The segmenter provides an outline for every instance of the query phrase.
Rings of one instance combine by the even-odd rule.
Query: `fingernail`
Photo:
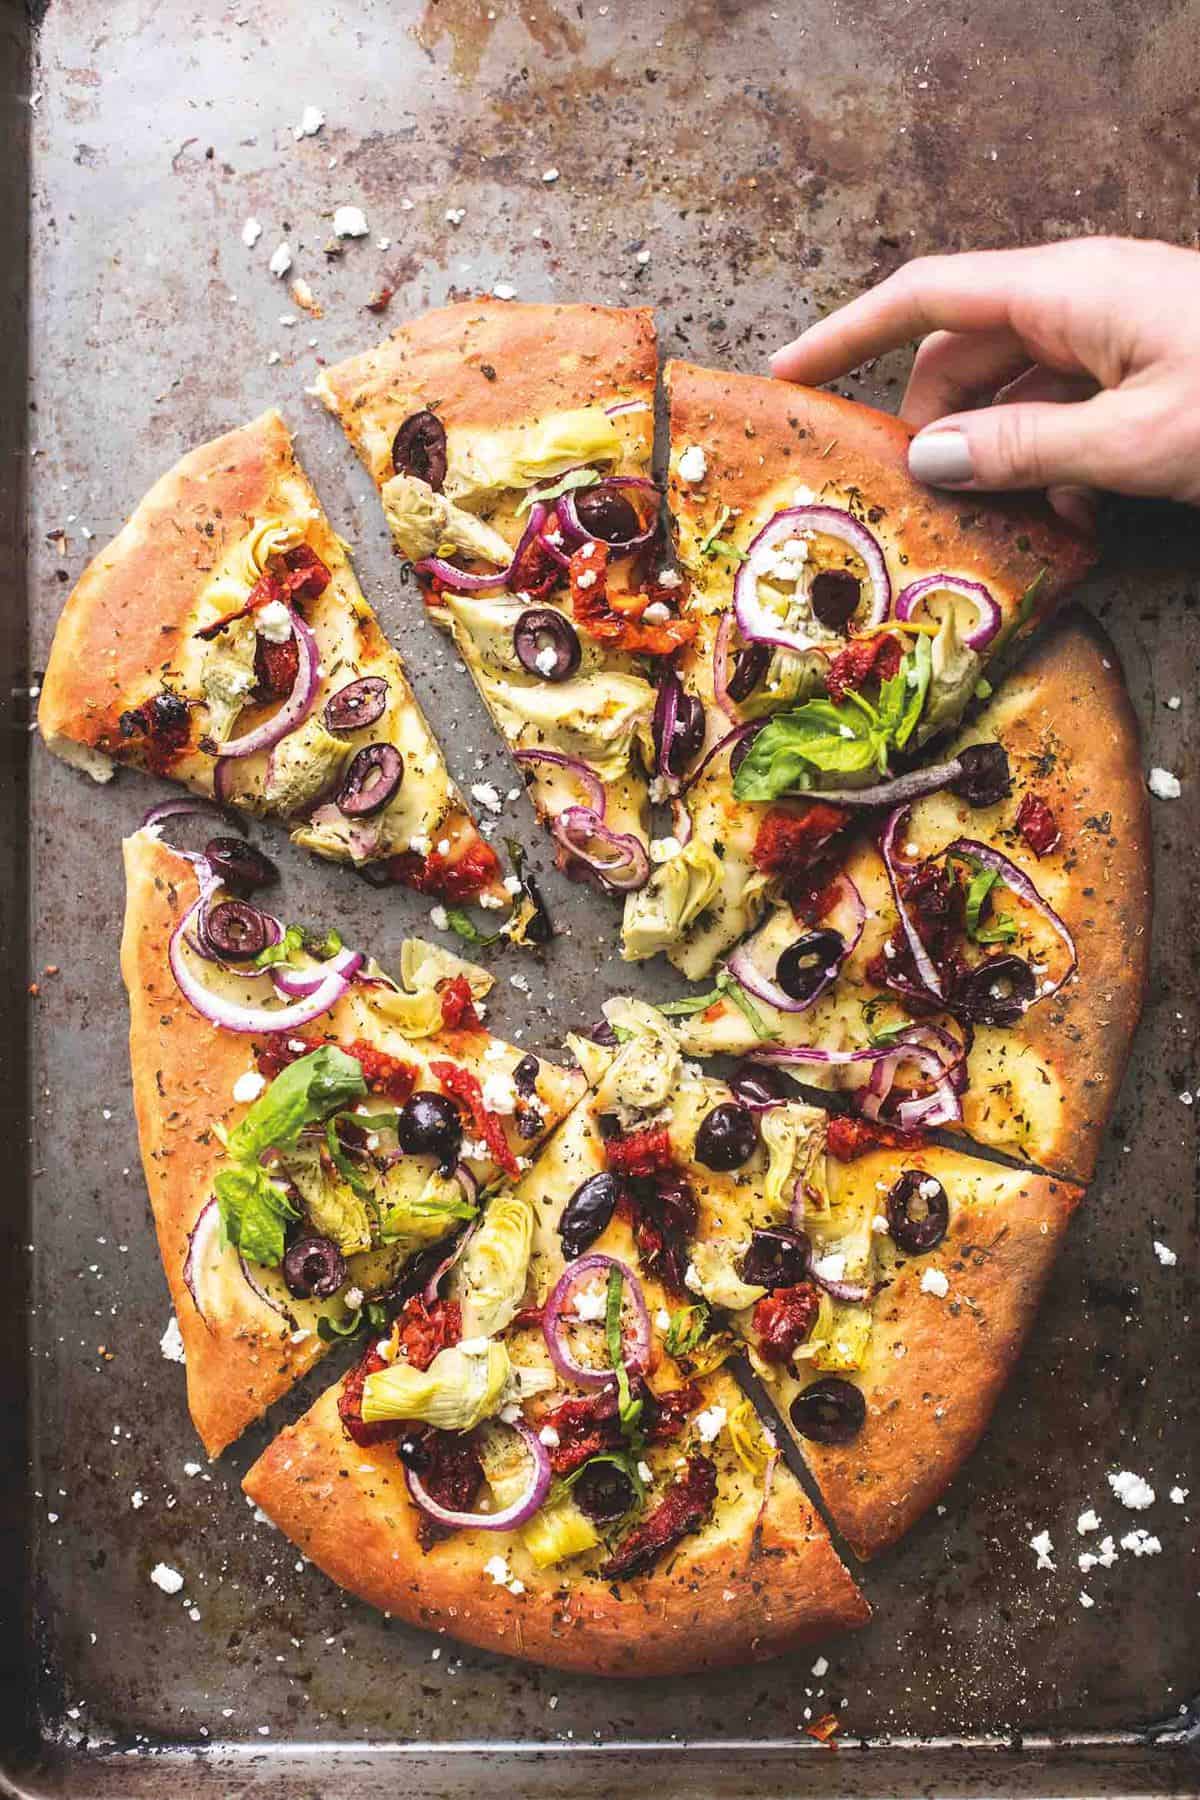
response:
[[[956,485],[971,482],[974,473],[969,445],[964,433],[956,429],[932,429],[918,434],[911,442],[908,460],[910,472],[915,479],[934,485]]]

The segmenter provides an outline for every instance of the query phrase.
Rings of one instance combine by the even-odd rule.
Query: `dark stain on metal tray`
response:
[[[937,1512],[863,1578],[877,1612],[870,1628],[803,1656],[688,1681],[608,1684],[522,1667],[386,1621],[339,1592],[250,1512],[237,1479],[269,1434],[320,1389],[321,1371],[232,1453],[206,1466],[185,1414],[182,1372],[158,1353],[168,1309],[137,1159],[116,954],[122,899],[118,846],[154,793],[132,777],[99,791],[33,746],[25,801],[28,693],[68,586],[156,476],[187,446],[277,401],[298,433],[301,451],[463,779],[516,785],[466,677],[418,615],[364,476],[305,389],[315,371],[426,304],[510,282],[520,296],[656,302],[665,350],[752,370],[791,329],[915,253],[1104,229],[1196,241],[1200,4],[1020,8],[985,0],[965,13],[897,0],[655,5],[534,0],[334,0],[332,5],[53,0],[30,47],[17,8],[3,12],[3,542],[11,603],[2,610],[4,755],[0,810],[9,870],[0,901],[8,1001],[0,1098],[9,1155],[0,1327],[9,1474],[2,1493],[4,1734],[14,1792],[88,1794],[479,1792],[1101,1793],[1195,1792],[1184,1749],[1198,1670],[1195,1108],[1197,797],[1196,517],[1130,508],[1115,516],[1107,570],[1086,595],[1117,641],[1144,727],[1144,758],[1183,774],[1184,799],[1154,808],[1160,906],[1148,1009],[1099,1175],[1054,1278],[1031,1346],[979,1451]],[[564,932],[547,953],[520,962],[533,996],[513,991],[500,961],[496,1023],[547,1046],[618,987],[662,992],[662,974],[619,964],[611,909],[558,879],[522,800],[503,821],[529,846]],[[287,857],[287,909],[389,950],[426,922],[422,904]],[[1161,1535],[1164,1553],[1081,1575],[1076,1516],[1093,1504],[1116,1536],[1141,1523]],[[310,319],[265,265],[283,238],[325,312]],[[1119,1467],[1149,1475],[1160,1498],[1145,1516],[1118,1508],[1104,1477]],[[830,1707],[871,1751],[819,1749],[801,1727]],[[327,255],[333,207],[363,206],[371,235]],[[889,358],[846,389],[894,406],[903,363]],[[184,1573],[184,1593],[168,1598],[148,1580],[160,1559]],[[1028,1539],[1050,1528],[1056,1572],[1037,1571]],[[316,137],[292,134],[306,104],[328,116]],[[396,289],[386,316],[363,310],[382,285]],[[249,214],[264,226],[253,251],[240,235]],[[32,602],[28,653],[16,593]],[[33,369],[25,408],[27,305]]]

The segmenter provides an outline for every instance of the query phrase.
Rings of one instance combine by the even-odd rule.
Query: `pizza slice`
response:
[[[281,818],[304,849],[452,900],[481,899],[497,908],[511,905],[496,858],[470,817],[403,671],[358,587],[345,547],[330,525],[297,459],[284,421],[274,410],[188,454],[152,489],[114,541],[94,558],[73,591],[58,623],[39,703],[39,726],[50,749],[101,781],[110,778],[114,762],[130,763],[252,812]]]
[[[672,1295],[670,1335],[686,1371],[689,1356],[703,1363],[732,1332],[743,1344],[813,1474],[830,1515],[858,1556],[870,1557],[894,1543],[941,1496],[979,1439],[1022,1347],[1081,1188],[1051,1177],[1003,1167],[925,1142],[918,1133],[896,1147],[887,1131],[774,1097],[739,1079],[732,1088],[688,1064],[667,1021],[642,1003],[614,999],[604,1007],[616,1048],[589,1043],[576,1047],[594,1085],[590,1104],[600,1117],[610,1179],[623,1185],[638,1244]]]
[[[340,421],[378,486],[396,546],[418,571],[431,617],[450,632],[491,714],[528,780],[532,799],[553,835],[560,864],[616,893],[635,891],[649,878],[647,782],[661,750],[664,720],[656,714],[657,674],[696,631],[680,614],[687,586],[665,563],[658,494],[651,478],[656,367],[653,323],[649,311],[582,305],[519,305],[480,300],[451,305],[407,323],[381,345],[319,375],[315,390]],[[678,720],[668,738],[703,724],[697,712],[690,725]]]
[[[693,1053],[744,1052],[808,1085],[848,1090],[865,1117],[897,1126],[960,1125],[976,1139],[1079,1181],[1090,1179],[1120,1084],[1146,985],[1151,912],[1149,819],[1136,724],[1114,650],[1096,626],[1080,613],[1062,621],[1028,656],[947,750],[937,791],[872,816],[872,834],[830,839],[824,803],[789,801],[771,809],[759,832],[780,844],[783,898],[725,964],[721,985],[676,1022],[682,1042]]]
[[[778,847],[763,829],[772,803],[798,793],[882,792],[959,722],[995,656],[1050,614],[1094,560],[1092,550],[1039,502],[939,494],[915,482],[907,472],[908,427],[857,402],[777,381],[670,363],[664,369],[670,409],[669,505],[688,594],[684,617],[696,633],[679,658],[675,715],[682,723],[672,774],[679,848],[626,903],[624,955],[635,960],[662,950],[689,978],[697,979],[752,925],[779,887]],[[810,847],[830,833],[829,815],[811,815]]]
[[[520,1184],[496,1195],[444,1281],[407,1305],[393,1330],[294,1426],[285,1429],[245,1477],[246,1492],[298,1547],[340,1584],[390,1614],[484,1647],[591,1674],[625,1676],[678,1673],[764,1658],[867,1618],[868,1608],[798,1484],[721,1363],[725,1345],[682,1366],[673,1351],[665,1291],[646,1265],[609,1166],[599,1115],[577,1105]]]
[[[216,1455],[324,1354],[329,1342],[376,1318],[374,1308],[420,1284],[450,1238],[476,1217],[482,1193],[516,1173],[578,1095],[580,1078],[490,1035],[478,1014],[493,979],[484,971],[418,939],[405,942],[399,982],[333,935],[319,943],[261,910],[245,896],[272,873],[268,860],[234,838],[217,838],[200,858],[171,849],[150,825],[124,841],[127,899],[121,959],[129,1000],[133,1088],[142,1155],[162,1258],[184,1347],[191,1414],[209,1455]]]

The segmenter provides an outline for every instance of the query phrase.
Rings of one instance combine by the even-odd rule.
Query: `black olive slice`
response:
[[[890,1234],[897,1247],[911,1255],[925,1254],[942,1241],[949,1225],[949,1201],[942,1184],[924,1171],[916,1168],[904,1170],[887,1195],[886,1208]]]
[[[272,885],[278,881],[279,873],[275,864],[263,853],[242,839],[234,837],[218,837],[209,841],[204,850],[204,855],[216,875],[236,894],[243,895],[256,889]]]
[[[969,745],[957,754],[963,770],[951,785],[951,791],[974,807],[991,806],[1008,797],[1012,788],[1011,772],[1007,752],[1000,743]]]
[[[570,621],[553,607],[539,607],[523,610],[514,628],[513,639],[515,652],[523,668],[530,674],[555,684],[569,679],[579,668],[582,654],[579,637]]]
[[[733,670],[726,683],[727,695],[736,703],[744,702],[759,685],[766,673],[770,663],[771,648],[763,643],[753,643],[746,646],[738,653]]]
[[[829,631],[843,632],[859,606],[861,595],[861,583],[849,570],[827,570],[817,573],[811,584],[809,598],[812,611],[817,620]]]
[[[742,1260],[741,1275],[746,1283],[771,1289],[796,1286],[808,1278],[811,1260],[811,1244],[806,1232],[788,1227],[755,1230],[748,1248]]]
[[[437,1157],[442,1166],[450,1166],[457,1160],[462,1140],[462,1121],[456,1104],[447,1096],[432,1091],[422,1090],[413,1094],[400,1111],[396,1128],[399,1147],[408,1154],[429,1154]]]
[[[206,946],[223,959],[234,961],[249,961],[266,948],[270,937],[270,929],[266,917],[256,908],[244,901],[228,899],[212,907],[204,914],[202,929]]]
[[[792,1401],[789,1417],[800,1436],[822,1444],[839,1446],[851,1443],[861,1430],[866,1418],[866,1403],[861,1390],[851,1383],[837,1376],[826,1376],[810,1384]]]
[[[282,1266],[283,1277],[290,1293],[297,1298],[329,1299],[341,1288],[347,1277],[347,1266],[344,1256],[333,1241],[323,1236],[312,1235],[299,1238],[286,1251]]]
[[[803,936],[784,949],[776,963],[775,980],[789,998],[798,1001],[810,1000],[825,980],[830,969],[835,967],[845,955],[845,939],[834,928],[819,928]]]
[[[445,427],[433,412],[424,409],[409,416],[400,426],[393,441],[392,459],[395,472],[423,480],[436,492],[442,492],[447,471],[447,448]]]
[[[563,1211],[558,1227],[564,1254],[570,1260],[580,1257],[608,1225],[624,1186],[612,1172],[602,1171],[589,1178],[577,1187]]]
[[[336,798],[336,806],[346,817],[359,818],[369,817],[379,812],[389,803],[400,786],[404,771],[403,759],[393,746],[386,744],[371,744],[360,749],[351,760]]]
[[[975,1023],[1002,1026],[1015,1023],[1037,996],[1037,982],[1032,970],[1024,960],[1012,954],[1003,954],[991,958],[960,975],[954,984],[950,998],[951,1010],[968,1018]]]
[[[625,544],[642,533],[643,527],[634,505],[619,490],[600,484],[595,487],[578,491],[575,497],[575,512],[583,529],[589,536],[614,545]]]
[[[385,677],[369,676],[353,681],[336,692],[326,704],[323,715],[325,726],[330,732],[341,733],[357,730],[375,723],[382,715],[387,705],[389,685]]]

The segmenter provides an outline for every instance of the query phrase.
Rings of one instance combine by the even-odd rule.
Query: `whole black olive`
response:
[[[458,1158],[463,1135],[461,1118],[457,1106],[449,1097],[432,1091],[420,1090],[412,1095],[399,1112],[396,1129],[400,1148],[408,1154],[429,1154],[437,1157],[443,1168],[452,1165]]]
[[[959,752],[958,759],[962,766],[962,772],[951,785],[951,791],[974,807],[992,806],[1011,794],[1012,784],[1008,753],[1000,743],[969,745]]]
[[[242,839],[234,837],[216,837],[207,843],[203,853],[213,870],[233,892],[242,895],[262,887],[273,885],[279,878],[278,868],[266,855]]]
[[[579,637],[570,621],[561,613],[550,607],[526,608],[520,615],[514,628],[513,641],[516,655],[523,668],[529,673],[552,683],[568,680],[579,668],[582,654]]]
[[[755,1230],[748,1248],[742,1260],[741,1275],[746,1283],[771,1289],[796,1286],[808,1278],[811,1260],[811,1242],[804,1231],[788,1227]]]
[[[387,706],[389,685],[385,677],[369,676],[355,680],[343,687],[331,696],[324,709],[323,717],[326,728],[333,733],[351,732],[373,724],[381,717]]]
[[[345,816],[356,818],[370,817],[384,809],[400,787],[404,772],[403,760],[399,752],[390,744],[372,744],[363,747],[352,758],[336,797],[336,805]]]
[[[634,1486],[628,1474],[612,1462],[596,1459],[585,1465],[573,1485],[573,1497],[580,1509],[594,1522],[604,1524],[613,1523],[629,1512],[636,1498]]]
[[[703,744],[706,726],[705,709],[699,697],[682,688],[677,676],[669,672],[660,688],[652,720],[652,734],[657,762],[661,767],[663,759],[663,735],[667,713],[667,699],[670,683],[678,689],[672,737],[665,760],[668,773],[680,776]]]
[[[784,949],[776,962],[775,979],[779,986],[793,1000],[806,1001],[811,999],[846,954],[846,945],[841,933],[832,928],[819,928],[803,936]]]
[[[809,597],[812,611],[817,620],[829,631],[843,632],[860,604],[861,583],[849,570],[820,571],[812,580]]]
[[[634,505],[619,490],[602,483],[592,488],[576,491],[575,512],[584,531],[590,536],[612,545],[623,544],[642,534],[643,526]]]
[[[266,917],[252,905],[240,900],[227,900],[214,906],[203,915],[202,933],[206,946],[219,956],[227,960],[242,961],[252,959],[268,946],[270,931]]]
[[[955,981],[949,999],[950,1009],[976,1023],[1002,1026],[1014,1023],[1036,998],[1037,982],[1032,970],[1024,960],[1012,954],[1000,954],[962,973]]]
[[[923,1254],[934,1248],[945,1236],[949,1222],[949,1202],[942,1183],[921,1169],[905,1169],[887,1195],[886,1208],[890,1234],[897,1247],[912,1255]]]
[[[400,426],[393,441],[392,459],[395,472],[422,479],[436,492],[442,492],[447,470],[447,445],[445,428],[433,412],[423,410],[409,416]]]
[[[285,1253],[282,1266],[283,1276],[290,1293],[297,1298],[329,1299],[341,1288],[347,1277],[347,1265],[344,1257],[334,1241],[322,1236],[310,1235],[296,1239]]]
[[[745,701],[761,682],[770,664],[771,650],[767,644],[755,642],[745,646],[738,654],[733,670],[726,683],[726,690],[730,699],[737,703]]]
[[[571,1261],[581,1256],[609,1224],[624,1186],[611,1172],[601,1171],[586,1180],[576,1188],[561,1214],[558,1228],[564,1254]]]
[[[760,1108],[795,1097],[795,1091],[782,1071],[768,1065],[758,1065],[745,1059],[737,1064],[728,1079],[728,1084],[737,1099],[750,1108]]]
[[[735,1102],[724,1102],[712,1109],[703,1120],[696,1134],[694,1153],[697,1161],[717,1172],[727,1172],[740,1168],[753,1154],[758,1144],[758,1132],[754,1117],[746,1108]]]
[[[422,1432],[420,1435],[410,1432],[401,1436],[396,1442],[396,1453],[400,1460],[418,1476],[428,1471],[433,1461],[427,1433]]]
[[[537,1089],[536,1085],[540,1065],[537,1057],[530,1053],[523,1056],[513,1069],[512,1078],[515,1091],[524,1098],[531,1098],[536,1096]]]
[[[790,1408],[791,1422],[801,1436],[822,1444],[839,1446],[851,1443],[861,1430],[866,1418],[866,1403],[861,1390],[838,1376],[826,1376],[810,1384],[793,1401]]]

